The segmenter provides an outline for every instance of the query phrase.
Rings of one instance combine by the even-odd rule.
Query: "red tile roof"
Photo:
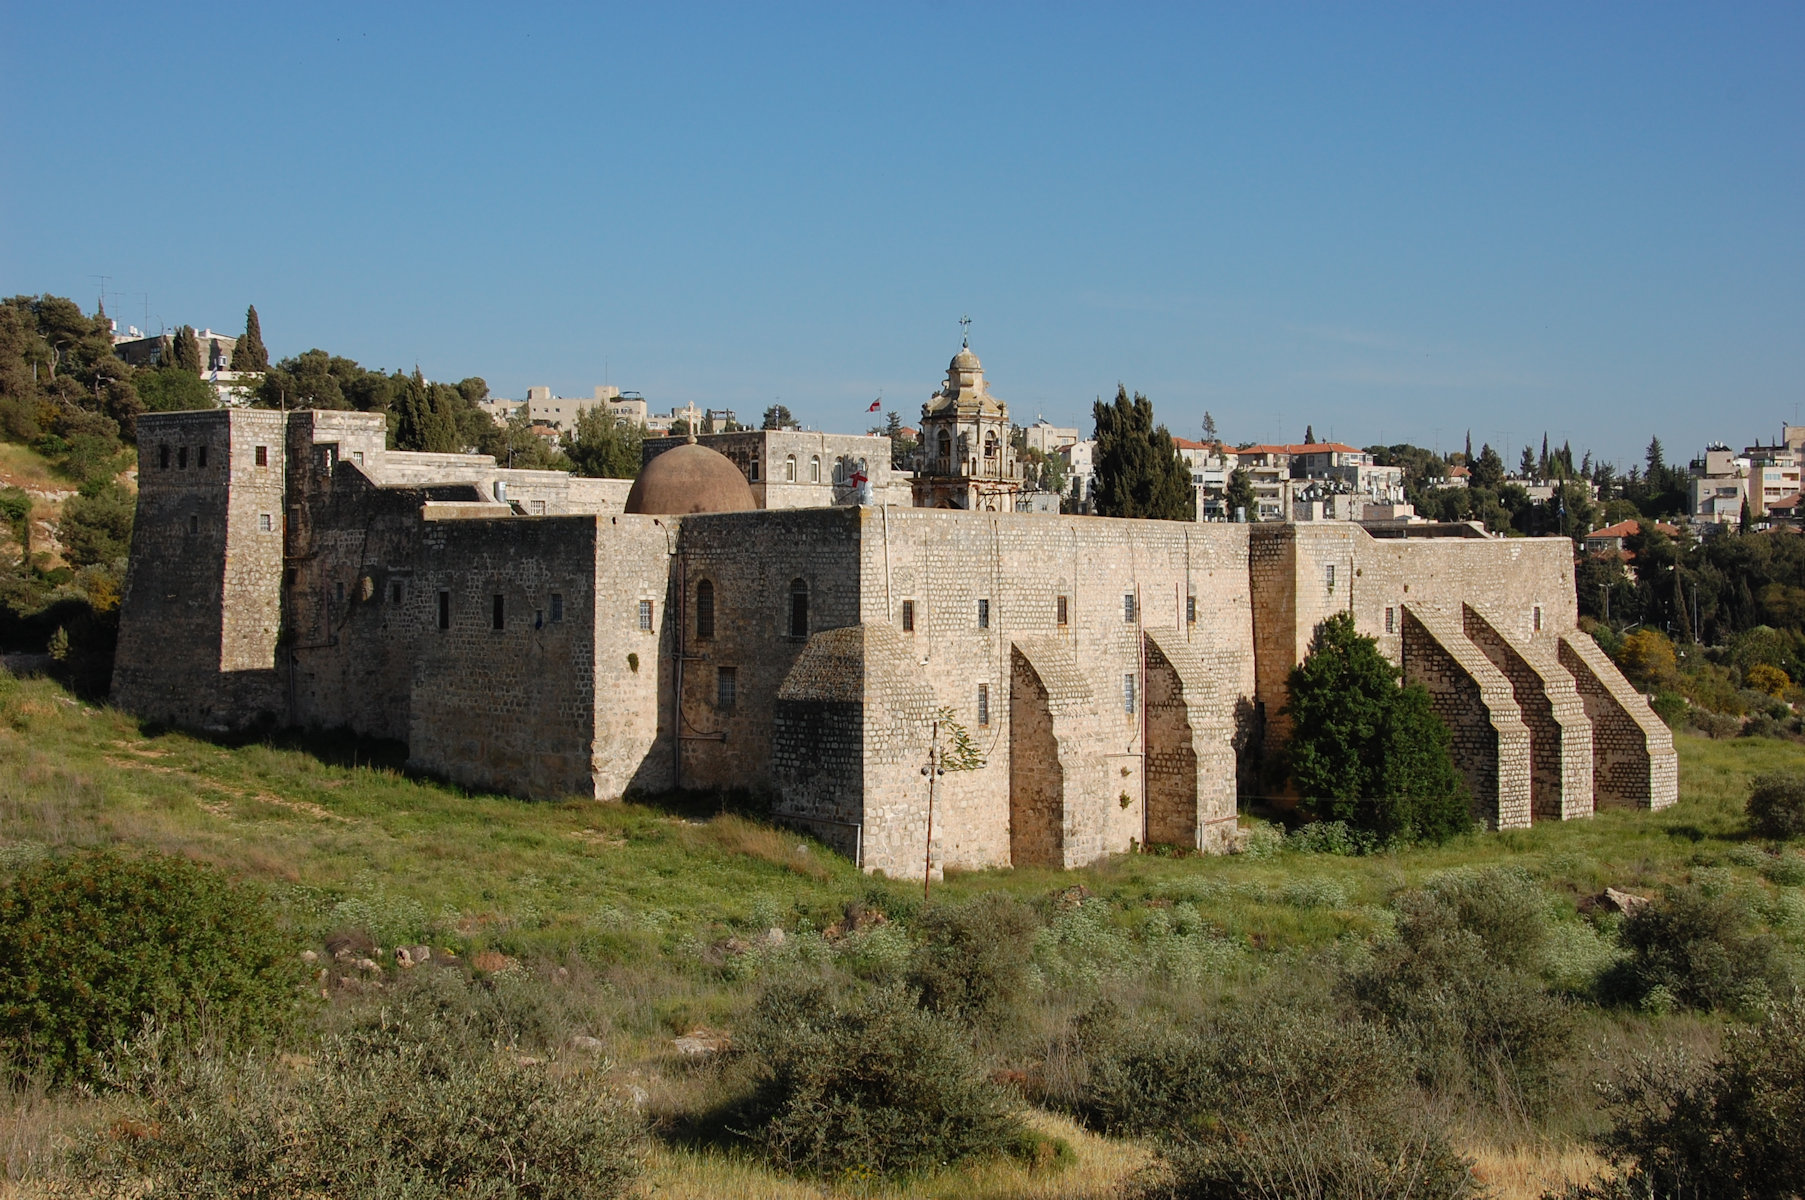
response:
[[[1235,451],[1241,454],[1268,454],[1279,453],[1293,455],[1334,452],[1343,453],[1361,453],[1359,448],[1336,442],[1326,443],[1316,443],[1284,444],[1263,444],[1251,446]]]
[[[1628,519],[1600,529],[1586,535],[1585,540],[1589,541],[1616,538],[1626,538],[1634,536],[1640,532],[1640,522],[1634,519]],[[1657,531],[1670,536],[1676,536],[1679,531],[1675,526],[1655,521],[1653,528]]]

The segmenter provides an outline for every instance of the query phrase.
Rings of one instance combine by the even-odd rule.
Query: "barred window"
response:
[[[988,684],[979,684],[977,691],[977,725],[986,727],[990,721]]]
[[[1125,713],[1133,715],[1136,711],[1136,678],[1133,673],[1123,674],[1123,700]]]
[[[990,625],[990,601],[986,598],[980,598],[977,602],[977,624],[979,629],[988,629]]]
[[[700,639],[713,638],[715,631],[715,589],[711,581],[705,579],[698,583],[696,589],[696,636]]]
[[[1533,607],[1533,630],[1539,633],[1543,627],[1543,611],[1542,607],[1538,605]]]
[[[915,606],[913,600],[903,600],[902,605],[901,619],[903,632],[912,633],[915,629]]]
[[[653,602],[649,600],[639,600],[638,605],[638,627],[641,631],[650,632],[653,627]]]
[[[1392,634],[1396,632],[1396,609],[1388,606],[1385,610],[1385,633]]]
[[[1186,617],[1187,623],[1195,623],[1197,619],[1197,600],[1195,595],[1188,595],[1186,599]]]
[[[550,618],[552,622],[559,622],[563,620],[564,611],[563,596],[559,593],[552,593],[550,597],[551,614]]]
[[[1136,599],[1134,593],[1126,593],[1123,597],[1124,622],[1133,623],[1136,618]]]
[[[255,446],[255,465],[261,467],[266,467],[268,464],[268,446],[264,445]]]
[[[724,666],[717,668],[717,706],[722,709],[732,709],[735,705],[737,697],[737,668]]]
[[[1068,605],[1068,597],[1060,594],[1056,599],[1056,625],[1065,627],[1068,623],[1069,610]]]
[[[264,513],[259,515],[259,530],[265,532],[273,532],[273,519],[272,514]]]

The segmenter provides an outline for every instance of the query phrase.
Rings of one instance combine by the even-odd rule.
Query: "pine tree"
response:
[[[1305,433],[1304,444],[1308,445],[1315,444],[1315,439],[1312,425],[1307,424]]]
[[[1549,478],[1551,473],[1551,465],[1549,454],[1548,434],[1544,432],[1539,463],[1539,478],[1545,480]]]
[[[269,362],[267,351],[262,338],[257,310],[253,304],[247,310],[245,332],[234,349],[230,366],[232,371],[264,372],[268,370]]]
[[[160,336],[156,361],[159,368],[171,368],[177,365],[175,355],[175,343],[171,336],[165,334]]]
[[[1115,403],[1094,402],[1096,440],[1095,459],[1098,515],[1176,520],[1193,520],[1194,494],[1189,474],[1165,426],[1154,427],[1152,402],[1137,392],[1131,402],[1124,386],[1119,385]]]
[[[1473,451],[1471,443],[1471,436],[1470,429],[1466,432],[1463,462],[1470,467],[1473,462]]]
[[[1211,412],[1206,410],[1203,417],[1202,428],[1202,441],[1212,446],[1218,445],[1220,441],[1216,422]]]

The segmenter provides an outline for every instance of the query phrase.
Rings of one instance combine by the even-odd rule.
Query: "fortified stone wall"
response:
[[[814,635],[860,623],[858,580],[859,509],[832,508],[699,515],[682,517],[672,544],[678,555],[669,566],[675,601],[682,605],[683,750],[681,782],[684,787],[771,789],[774,705],[794,665]],[[712,627],[706,630],[699,600],[705,584],[711,594]],[[722,671],[732,672],[731,703],[724,703]],[[815,683],[797,685],[810,695]]]
[[[1532,761],[1531,800],[1533,820],[1563,820],[1592,815],[1594,811],[1593,730],[1571,675],[1555,659],[1553,645],[1545,638],[1519,642],[1508,639],[1472,605],[1462,605],[1463,632],[1509,681],[1520,715],[1529,730]]]
[[[594,751],[601,709],[596,690],[598,517],[427,522],[416,576],[402,609],[417,638],[410,701],[410,765],[469,786],[537,796],[613,794],[596,775]],[[649,655],[639,702],[655,698],[657,661]],[[618,754],[612,767],[618,771],[627,755]]]
[[[936,796],[937,866],[982,867],[1009,863],[1011,743],[1016,641],[1047,638],[1071,660],[1094,701],[1094,731],[1085,738],[1097,775],[1067,819],[1075,832],[1095,826],[1106,853],[1146,839],[1143,719],[1147,688],[1141,648],[1146,627],[1166,627],[1172,639],[1219,656],[1225,691],[1214,701],[1227,710],[1220,719],[1247,724],[1253,683],[1252,610],[1247,585],[1248,526],[1153,522],[1122,523],[1098,518],[874,508],[861,511],[861,612],[866,623],[884,623],[898,632],[935,707],[947,706],[970,731],[988,761],[984,769],[945,776]],[[929,749],[925,723],[893,767],[867,772],[866,809],[901,815],[888,823],[886,838],[899,845],[925,845],[925,780],[918,774]],[[874,836],[866,832],[867,862],[874,862]]]
[[[280,719],[280,701],[274,662],[281,559],[281,415],[236,410],[145,415],[140,422],[139,496],[123,598],[113,691],[114,702],[146,717],[192,727],[227,730]],[[261,469],[255,465],[256,445],[274,445]],[[269,530],[260,528],[260,515],[269,517]]]
[[[1468,783],[1475,818],[1491,829],[1527,828],[1531,823],[1531,748],[1529,728],[1523,723],[1509,681],[1465,636],[1457,617],[1429,606],[1403,605],[1403,652],[1406,681],[1426,686],[1433,710],[1449,728],[1454,761]]]

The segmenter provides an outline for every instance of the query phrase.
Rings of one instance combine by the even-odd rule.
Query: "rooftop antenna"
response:
[[[90,275],[89,278],[97,280],[100,284],[99,311],[104,311],[105,296],[107,291],[106,284],[110,281],[111,277],[106,275]]]
[[[963,315],[958,322],[962,328],[962,348],[969,348],[969,328],[971,324],[971,320],[968,315]]]

